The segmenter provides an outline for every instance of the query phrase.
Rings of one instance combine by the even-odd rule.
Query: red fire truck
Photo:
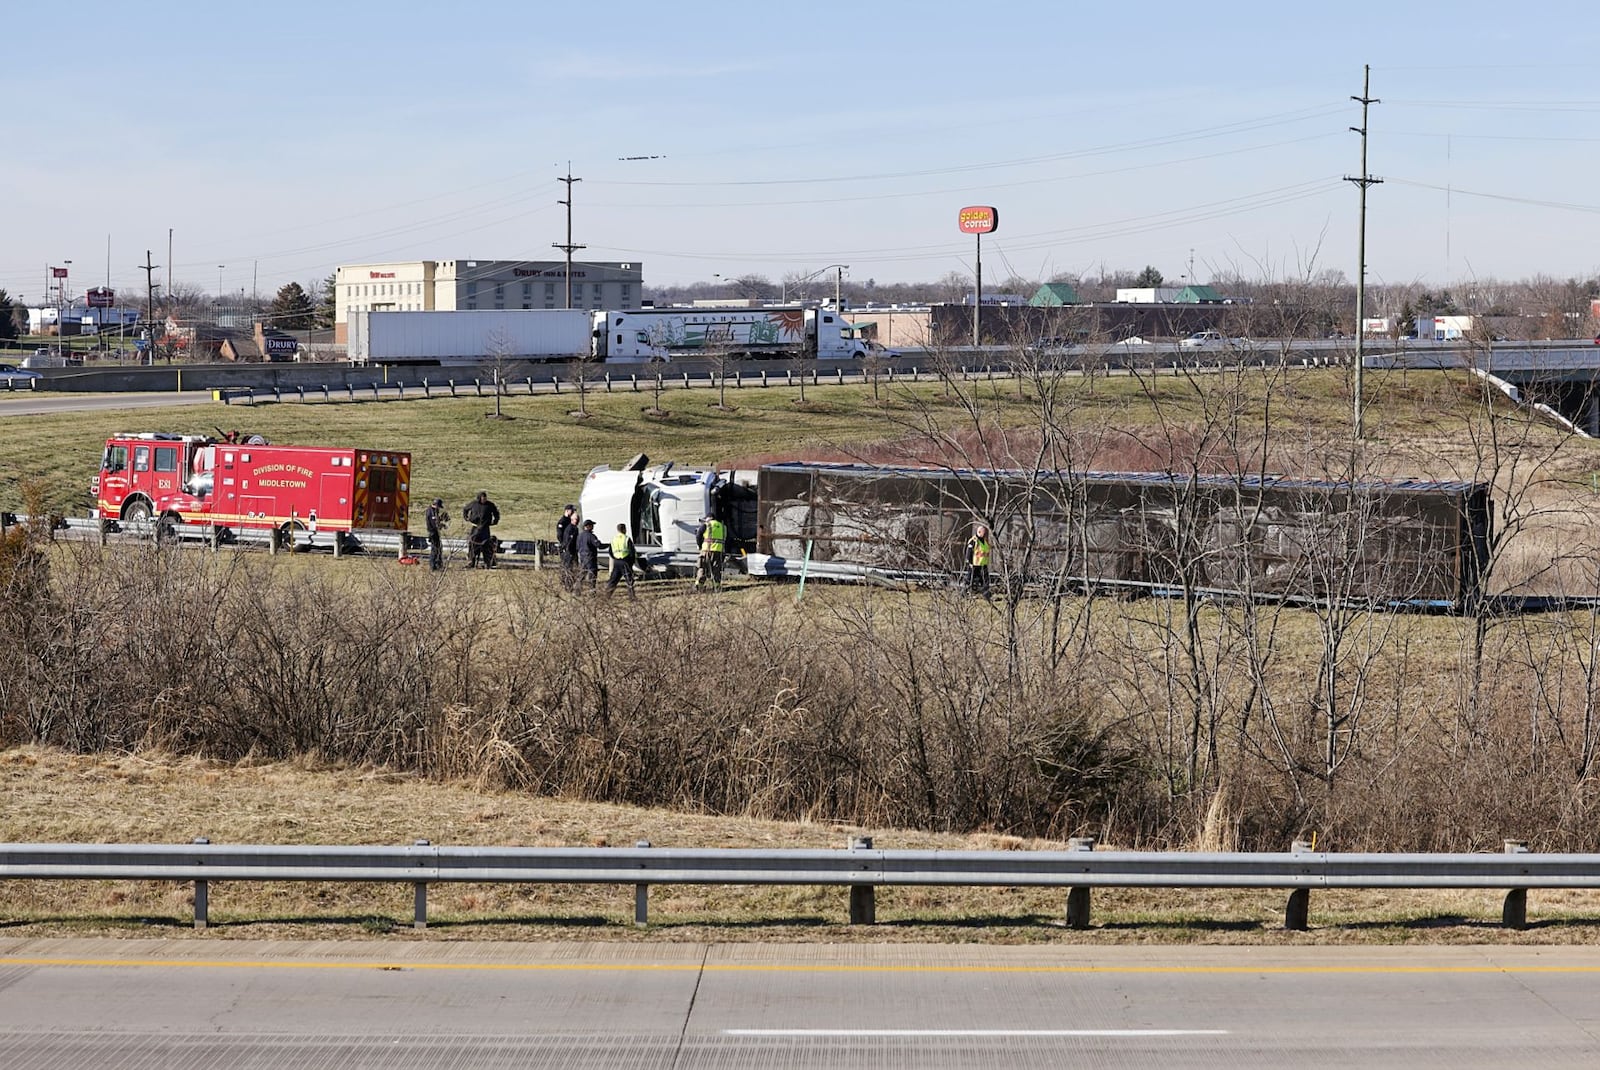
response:
[[[106,441],[100,470],[91,488],[98,518],[128,526],[155,523],[157,536],[171,535],[180,522],[220,528],[213,534],[224,539],[234,531],[276,529],[290,543],[301,533],[331,532],[335,538],[362,531],[407,531],[411,455],[398,451],[269,445],[257,437],[238,443],[204,436],[146,432],[118,434]]]

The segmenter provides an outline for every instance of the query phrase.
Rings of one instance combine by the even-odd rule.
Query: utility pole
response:
[[[153,366],[155,354],[154,350],[155,340],[153,302],[153,297],[155,285],[153,272],[161,265],[154,265],[151,261],[151,252],[147,250],[146,264],[137,266],[146,272],[147,278],[147,305],[146,328],[149,334],[150,351],[149,356],[150,362]]]
[[[567,198],[556,203],[566,206],[566,243],[552,243],[554,247],[564,251],[566,258],[566,292],[565,307],[571,310],[573,293],[572,286],[572,252],[586,248],[584,244],[574,244],[572,240],[572,185],[582,180],[572,176],[569,160],[566,175],[557,179],[567,185]]]
[[[1350,97],[1362,105],[1361,126],[1349,129],[1361,135],[1361,172],[1359,176],[1345,176],[1345,180],[1357,185],[1359,192],[1358,273],[1355,318],[1356,336],[1354,379],[1353,426],[1354,437],[1358,441],[1364,437],[1363,386],[1364,358],[1364,321],[1366,274],[1365,246],[1367,190],[1371,185],[1381,184],[1382,180],[1371,176],[1368,171],[1368,110],[1370,105],[1382,102],[1370,96],[1370,66],[1365,64],[1362,95]]]
[[[169,228],[169,258],[167,268],[167,289],[170,297],[173,291],[172,269],[173,259],[173,228]]]

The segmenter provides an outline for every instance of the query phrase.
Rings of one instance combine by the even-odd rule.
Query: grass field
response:
[[[795,390],[780,386],[729,390],[729,410],[719,409],[711,389],[673,390],[663,395],[664,418],[645,415],[653,400],[649,393],[591,391],[588,419],[575,419],[575,395],[503,398],[503,419],[491,419],[491,398],[441,398],[378,402],[292,403],[176,409],[164,417],[145,409],[10,417],[0,423],[0,508],[20,508],[19,478],[41,480],[49,510],[82,516],[90,506],[88,488],[104,438],[124,430],[212,433],[219,427],[263,434],[276,443],[304,445],[351,445],[408,450],[413,454],[413,500],[458,503],[485,488],[502,508],[502,537],[544,535],[564,502],[574,499],[586,473],[597,464],[619,464],[637,453],[682,464],[721,464],[780,457],[847,456],[870,443],[936,437],[971,424],[970,409],[941,396],[943,388],[931,382],[912,387],[904,382],[883,386],[880,402],[863,386],[809,387],[806,407],[796,406]],[[1382,472],[1433,479],[1462,474],[1464,428],[1478,397],[1455,377],[1416,372],[1370,376],[1368,426]],[[1130,448],[1175,428],[1215,419],[1215,378],[1143,380],[1116,376],[1064,380],[1066,425],[1096,430],[1104,442],[1124,438],[1131,451],[1118,467],[1138,466],[1141,458]],[[1271,422],[1271,437],[1280,442],[1322,443],[1348,435],[1349,385],[1344,370],[1308,370],[1266,378],[1254,371],[1243,374],[1236,404],[1244,436]],[[1025,428],[1038,417],[1031,386],[1019,402],[1014,383],[960,382],[960,393],[981,403],[985,418]],[[1571,464],[1588,472],[1598,462],[1577,445]]]

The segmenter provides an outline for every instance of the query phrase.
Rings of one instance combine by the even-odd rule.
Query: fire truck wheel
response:
[[[147,501],[140,499],[128,503],[123,513],[123,519],[127,522],[134,525],[140,525],[148,523],[151,517],[151,508]]]
[[[155,530],[156,542],[164,544],[172,544],[177,542],[177,529],[178,519],[169,515],[163,517],[157,522]]]
[[[308,542],[308,530],[307,525],[298,520],[286,522],[279,526],[280,546],[292,553],[298,546],[305,546]]]

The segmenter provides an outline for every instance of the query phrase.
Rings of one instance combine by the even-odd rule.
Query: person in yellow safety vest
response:
[[[630,600],[635,598],[633,567],[635,556],[635,546],[627,531],[626,525],[619,523],[610,544],[611,568],[606,587],[606,595],[612,595],[620,580],[626,579]]]
[[[981,524],[975,526],[973,535],[966,544],[966,561],[968,569],[969,588],[972,593],[981,593],[987,599],[991,598],[989,568],[992,555],[992,545],[987,527]]]
[[[702,524],[697,535],[700,550],[697,574],[694,586],[698,591],[708,579],[714,589],[720,590],[727,542],[727,528],[724,522],[711,515],[702,517]]]

